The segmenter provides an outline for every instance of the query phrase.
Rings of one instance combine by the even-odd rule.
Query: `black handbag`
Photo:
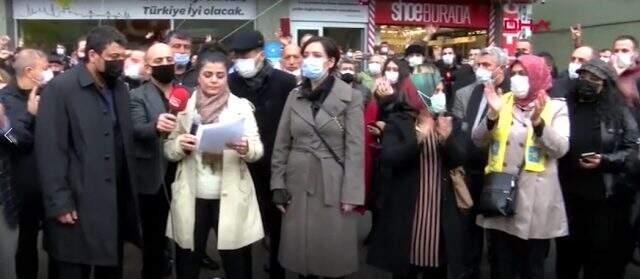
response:
[[[491,173],[486,175],[485,176],[485,182],[478,204],[478,213],[486,217],[502,216],[507,217],[515,215],[516,198],[518,189],[517,181],[519,176],[505,173]]]

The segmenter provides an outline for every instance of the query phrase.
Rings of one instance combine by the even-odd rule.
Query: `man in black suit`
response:
[[[164,253],[166,245],[165,235],[167,216],[169,209],[169,189],[175,175],[176,164],[169,164],[163,154],[163,136],[173,131],[176,126],[176,117],[169,112],[168,100],[172,90],[175,76],[175,64],[173,51],[167,44],[157,43],[149,48],[144,58],[144,69],[150,80],[139,87],[131,91],[131,101],[130,108],[133,125],[133,133],[136,152],[136,176],[137,176],[144,244],[143,249],[143,262],[142,279],[155,279],[164,277],[167,265]]]
[[[292,75],[273,68],[265,58],[264,45],[264,39],[261,33],[256,31],[237,33],[231,43],[231,49],[235,55],[235,72],[228,77],[230,91],[239,97],[248,99],[255,107],[255,115],[264,147],[264,155],[262,159],[255,163],[248,165],[254,181],[265,228],[270,238],[270,278],[284,278],[285,274],[283,269],[278,262],[278,258],[281,218],[281,214],[271,202],[270,182],[271,172],[271,157],[278,125],[283,108],[290,91],[296,86],[296,78]]]
[[[468,183],[469,190],[476,205],[484,184],[484,169],[487,163],[488,156],[487,151],[477,148],[471,139],[472,131],[486,115],[488,108],[488,104],[485,97],[485,86],[491,86],[496,90],[506,93],[510,91],[509,86],[509,79],[506,75],[507,55],[502,49],[495,47],[489,47],[482,50],[476,62],[477,66],[476,74],[477,82],[461,89],[456,92],[452,113],[456,117],[462,120],[462,134],[467,152],[464,167]],[[483,242],[483,229],[475,224],[477,213],[472,207],[472,212],[468,216],[466,227],[467,252],[465,260],[469,278],[479,278],[479,267],[482,258]]]
[[[48,84],[42,93],[36,120],[35,139],[36,154],[43,194],[45,212],[44,231],[45,247],[55,262],[54,278],[75,279],[88,279],[93,270],[94,278],[121,278],[123,241],[140,242],[140,227],[134,176],[133,133],[129,108],[129,93],[127,87],[121,79],[124,64],[126,39],[119,31],[109,25],[91,29],[87,38],[85,62],[60,75]]]

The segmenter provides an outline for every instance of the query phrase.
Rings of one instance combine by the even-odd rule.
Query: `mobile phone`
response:
[[[280,27],[282,34],[282,36],[289,37],[291,36],[290,27],[290,18],[288,17],[284,17],[280,18]]]
[[[597,154],[596,152],[586,152],[588,153],[583,153],[579,156],[582,158],[586,158],[591,157]]]

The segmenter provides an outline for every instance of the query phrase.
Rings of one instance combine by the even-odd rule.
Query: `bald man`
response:
[[[169,207],[169,203],[165,195],[173,181],[176,167],[174,163],[170,163],[163,157],[163,136],[172,131],[176,128],[175,116],[170,113],[168,101],[176,74],[175,69],[174,53],[169,45],[162,43],[156,43],[149,48],[144,58],[144,71],[150,80],[131,92],[130,106],[134,132],[134,141],[137,157],[137,176],[141,216],[143,229],[143,257],[142,278],[147,279],[165,278],[167,269],[167,261],[164,256],[166,241],[165,237],[166,223]]]
[[[575,49],[572,54],[570,58],[569,65],[567,71],[562,74],[558,78],[553,81],[553,85],[550,91],[549,96],[553,98],[564,98],[576,89],[578,75],[576,71],[585,63],[593,58],[595,53],[593,48],[589,46],[582,46]]]
[[[301,78],[300,66],[301,68],[302,61],[301,48],[294,44],[290,44],[285,46],[283,50],[282,57],[280,61],[280,69],[286,72],[295,76],[299,82]]]

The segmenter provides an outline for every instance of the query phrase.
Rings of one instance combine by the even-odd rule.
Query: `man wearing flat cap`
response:
[[[259,161],[249,165],[250,171],[254,180],[265,229],[270,238],[270,253],[269,268],[270,278],[284,278],[284,271],[278,262],[278,258],[281,218],[280,213],[271,202],[270,182],[271,172],[271,155],[281,114],[285,103],[290,91],[296,86],[296,78],[292,75],[274,68],[266,59],[264,48],[264,37],[260,32],[255,31],[237,33],[232,39],[230,47],[235,57],[234,72],[229,77],[229,86],[232,92],[239,97],[247,99],[252,102],[255,108],[255,115],[264,147],[264,157]]]

